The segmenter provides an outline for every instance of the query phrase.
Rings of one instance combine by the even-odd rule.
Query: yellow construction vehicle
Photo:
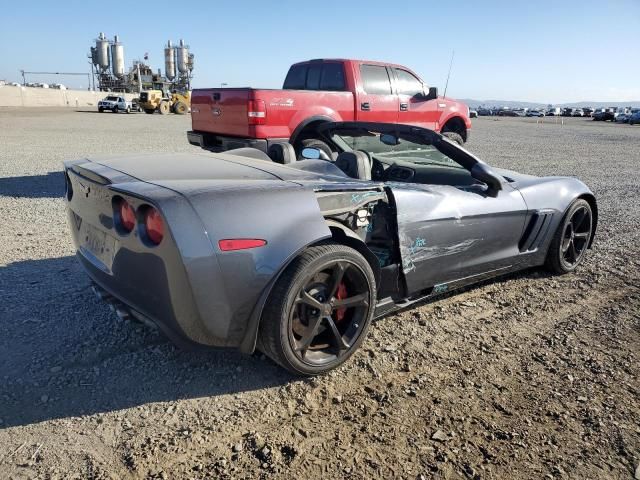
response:
[[[174,91],[170,93],[162,90],[148,90],[140,92],[139,105],[147,114],[152,114],[157,111],[161,114],[165,115],[171,112],[181,115],[188,113],[190,104],[191,92],[183,92]]]

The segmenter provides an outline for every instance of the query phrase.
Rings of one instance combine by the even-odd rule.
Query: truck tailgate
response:
[[[248,101],[254,97],[254,90],[250,88],[220,88],[216,89],[193,89],[191,102],[192,118],[192,130],[241,137],[252,137],[254,133],[254,126],[249,124],[247,113]]]

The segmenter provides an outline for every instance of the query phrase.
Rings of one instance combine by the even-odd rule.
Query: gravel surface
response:
[[[558,277],[536,270],[495,280],[376,321],[363,347],[346,366],[324,377],[307,380],[293,378],[259,354],[247,357],[232,351],[189,353],[177,349],[155,330],[119,319],[90,293],[88,280],[74,260],[64,212],[61,161],[95,153],[122,153],[144,151],[198,151],[185,141],[190,117],[104,114],[53,109],[0,110],[0,443],[0,478],[436,478],[640,478],[640,272],[640,128],[568,118],[563,126],[554,120],[477,118],[468,148],[491,164],[531,174],[579,176],[596,192],[601,218],[595,246],[577,273]]]

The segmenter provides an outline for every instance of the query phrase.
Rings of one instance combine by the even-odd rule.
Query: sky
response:
[[[640,0],[471,1],[433,2],[427,0],[407,1],[310,1],[196,0],[183,3],[157,0],[150,3],[126,2],[104,2],[67,0],[63,2],[34,0],[11,3],[11,8],[3,8],[0,32],[0,80],[21,81],[20,71],[90,72],[87,53],[101,30],[111,39],[117,33],[124,44],[126,67],[149,52],[151,67],[164,69],[163,48],[169,38],[175,42],[183,37],[195,56],[193,87],[236,86],[279,88],[291,63],[312,58],[352,58],[386,61],[405,65],[419,74],[428,85],[444,89],[451,56],[455,52],[447,96],[481,100],[489,99],[551,103],[587,101],[639,101],[640,93]],[[32,77],[26,81],[54,82],[87,89],[87,77]]]

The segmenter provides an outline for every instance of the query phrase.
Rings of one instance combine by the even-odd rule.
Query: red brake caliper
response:
[[[338,287],[336,294],[336,298],[340,300],[346,298],[347,298],[347,292],[346,285],[342,281]],[[336,310],[335,315],[336,313],[336,321],[341,321],[344,317],[347,308],[343,307]]]

